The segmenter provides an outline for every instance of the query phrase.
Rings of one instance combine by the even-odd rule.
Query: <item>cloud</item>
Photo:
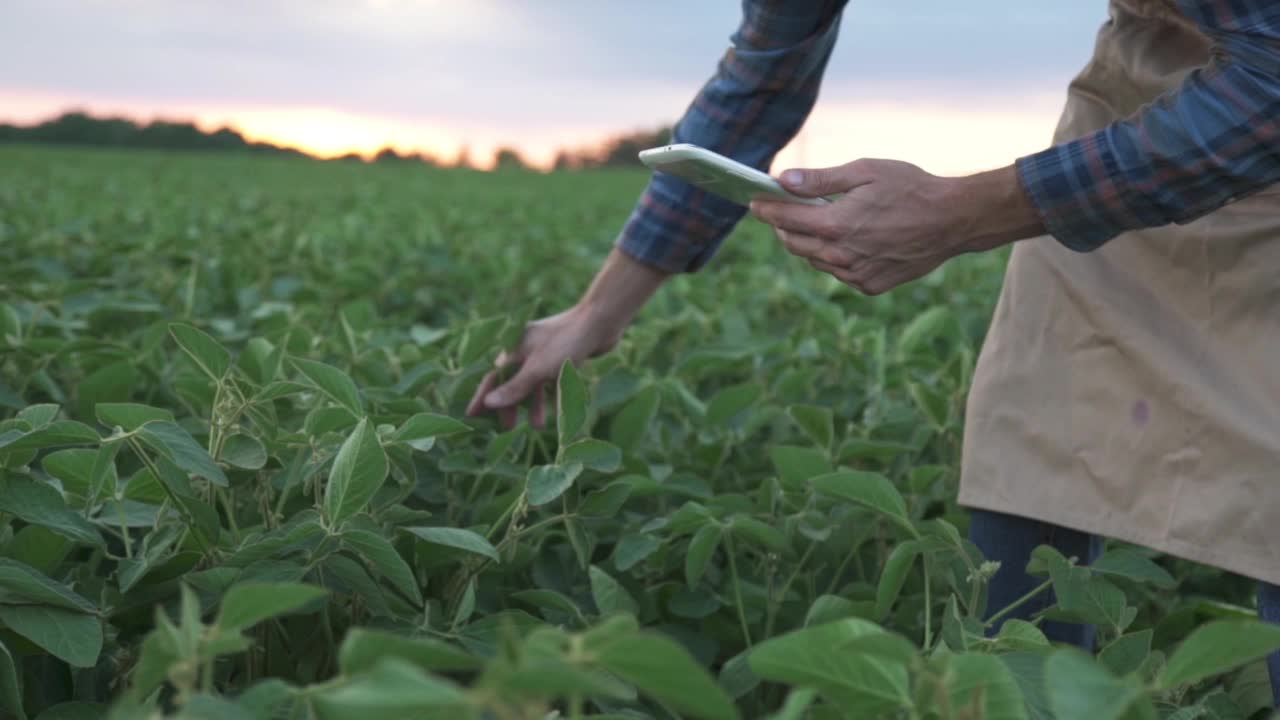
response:
[[[332,145],[343,133],[365,144],[492,147],[506,140],[547,155],[556,143],[592,142],[615,130],[652,127],[676,119],[714,69],[741,17],[737,0],[466,0],[81,0],[8,0],[0,33],[0,117],[23,101],[27,108],[77,102],[147,115],[147,110],[235,121],[258,136],[294,134]],[[936,121],[979,115],[991,106],[1015,109],[1027,98],[1061,97],[1067,81],[1087,59],[1096,27],[1105,19],[1105,4],[1034,0],[915,0],[850,0],[842,22],[840,41],[830,63],[819,108],[843,108],[821,117],[852,117],[850,108],[947,109]],[[807,132],[840,133],[837,122],[812,122]]]

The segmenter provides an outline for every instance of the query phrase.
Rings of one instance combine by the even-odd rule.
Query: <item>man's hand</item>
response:
[[[1013,166],[968,177],[950,178],[932,175],[913,165],[899,161],[866,159],[827,169],[789,170],[779,177],[781,184],[795,194],[813,198],[844,193],[825,207],[768,200],[753,201],[750,211],[758,218],[774,227],[789,252],[808,260],[812,266],[865,293],[873,296],[925,275],[955,255],[992,249],[1014,241],[1044,233],[1037,211],[1024,194]]]
[[[587,359],[607,352],[615,346],[634,316],[669,276],[631,258],[615,248],[610,254],[580,301],[567,311],[529,323],[518,345],[499,354],[497,368],[484,377],[467,408],[467,415],[474,416],[495,411],[502,426],[508,430],[516,424],[520,404],[529,402],[531,424],[540,428],[546,423],[546,396],[549,384],[553,386],[566,359],[577,365]],[[502,384],[499,375],[506,369],[515,369],[514,377]]]
[[[611,328],[593,318],[586,307],[579,305],[561,313],[529,323],[517,347],[501,352],[496,362],[497,368],[484,377],[467,408],[467,415],[476,416],[487,410],[497,412],[502,427],[509,429],[515,425],[520,403],[529,400],[531,424],[541,429],[546,421],[546,385],[555,383],[562,365],[567,359],[576,365],[588,358],[602,354],[613,348],[621,333],[621,328]],[[499,386],[501,371],[515,367],[515,375]]]

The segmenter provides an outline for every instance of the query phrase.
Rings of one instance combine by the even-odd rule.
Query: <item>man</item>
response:
[[[1280,192],[1268,189],[1280,176],[1280,3],[1261,0],[1113,0],[1091,61],[1075,79],[1052,147],[990,172],[959,178],[936,177],[906,163],[863,159],[839,167],[783,172],[781,182],[798,195],[844,195],[822,208],[757,201],[752,214],[773,226],[788,250],[864,293],[881,293],[926,274],[953,256],[1016,243],[969,397],[959,502],[972,510],[971,538],[987,556],[1003,563],[990,588],[991,613],[1032,589],[1034,580],[1024,572],[1031,549],[1042,542],[1090,562],[1105,535],[1258,579],[1260,615],[1280,623],[1280,479],[1273,474],[1280,448]],[[535,424],[545,420],[544,390],[565,358],[577,362],[612,348],[634,315],[669,274],[700,270],[746,209],[659,174],[643,194],[610,256],[576,307],[531,324],[519,346],[498,359],[520,370],[500,388],[490,373],[472,401],[471,411],[496,410],[507,425],[527,398]],[[746,0],[732,47],[675,128],[674,141],[696,143],[761,169],[794,136],[812,108],[836,35],[844,1],[774,2]],[[1049,622],[1051,639],[1092,646],[1090,628]],[[1279,654],[1268,661],[1280,705]],[[1053,601],[1048,593],[1020,613],[1026,617]]]

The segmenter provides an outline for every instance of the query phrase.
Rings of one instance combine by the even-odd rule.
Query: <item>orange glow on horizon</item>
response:
[[[227,126],[252,141],[294,148],[318,157],[331,158],[353,153],[368,158],[389,147],[402,154],[423,154],[451,164],[464,152],[472,167],[491,168],[498,148],[513,147],[527,163],[542,170],[552,167],[557,151],[590,149],[630,128],[586,128],[569,125],[551,130],[530,130],[507,118],[508,126],[464,127],[437,122],[368,115],[323,107],[236,108],[216,107],[159,113],[120,103],[70,103],[61,98],[0,98],[8,122],[38,122],[79,106],[94,115],[125,115],[143,123],[159,117],[189,120],[207,132]],[[1045,95],[979,107],[938,104],[870,103],[859,104],[819,103],[798,139],[780,152],[774,164],[775,172],[793,166],[831,166],[861,157],[893,158],[910,161],[938,174],[966,174],[1007,164],[1018,156],[1047,147],[1061,107],[1061,96]],[[661,121],[632,123],[636,127],[656,127]]]

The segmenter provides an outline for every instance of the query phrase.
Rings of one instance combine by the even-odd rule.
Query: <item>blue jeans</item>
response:
[[[1101,552],[1102,540],[1096,536],[1032,519],[984,510],[971,509],[970,539],[989,560],[999,561],[1002,565],[988,586],[987,616],[991,615],[1032,591],[1044,579],[1025,573],[1032,549],[1041,544],[1050,545],[1067,557],[1076,556],[1083,565],[1093,562]],[[1094,626],[1053,621],[1047,621],[1040,626],[1051,641],[1073,644],[1090,651],[1094,650]],[[1258,594],[1259,617],[1265,621],[1280,624],[1280,586],[1260,582]],[[1005,617],[1025,620],[1056,602],[1051,587]],[[1267,661],[1276,707],[1280,709],[1280,651],[1268,657]]]

